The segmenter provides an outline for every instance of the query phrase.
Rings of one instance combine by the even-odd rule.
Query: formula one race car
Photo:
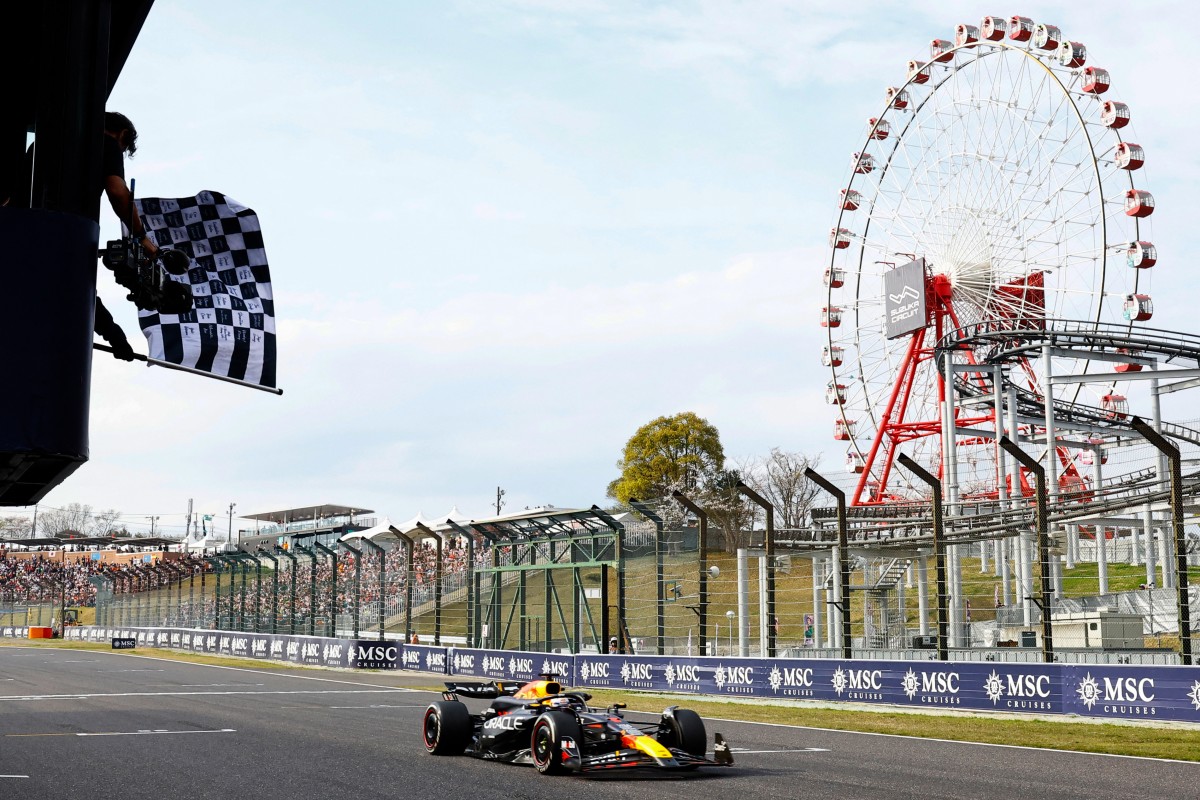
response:
[[[592,695],[581,691],[565,691],[554,675],[544,675],[526,684],[497,682],[447,683],[442,700],[432,703],[424,713],[422,729],[426,751],[436,755],[468,754],[478,758],[533,765],[543,774],[573,772],[590,773],[626,768],[689,769],[733,764],[732,755],[718,733],[712,761],[705,756],[707,740],[703,720],[693,711],[672,706],[665,709],[657,723],[634,724],[624,719],[622,702],[604,709],[587,706]],[[493,700],[484,713],[472,714],[458,696]]]

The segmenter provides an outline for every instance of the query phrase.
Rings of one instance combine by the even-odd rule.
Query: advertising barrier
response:
[[[178,629],[128,629],[93,627],[66,628],[66,639],[106,642],[114,638],[135,639],[139,645],[337,668],[407,670],[488,680],[526,681],[545,673],[558,675],[571,686],[739,697],[807,700],[966,710],[1192,722],[1200,724],[1200,667],[1163,666],[811,659],[777,659],[616,655],[577,655],[414,645],[392,640],[366,640]],[[3,627],[0,636],[25,638],[27,628]]]

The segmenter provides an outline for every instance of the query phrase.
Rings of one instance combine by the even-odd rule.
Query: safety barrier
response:
[[[376,639],[346,639],[169,628],[109,628],[91,626],[67,628],[67,640],[106,641],[112,638],[135,638],[140,646],[254,658],[298,664],[351,669],[414,670],[461,677],[515,681],[530,680],[542,673],[554,673],[572,686],[746,698],[791,699],[945,709],[1189,722],[1200,723],[1200,667],[1184,666],[883,661],[865,660],[562,654],[431,646]],[[28,628],[2,627],[1,637],[26,638]]]

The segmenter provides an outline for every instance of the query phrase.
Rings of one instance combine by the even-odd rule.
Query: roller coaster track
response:
[[[1200,367],[1200,336],[1121,325],[1048,320],[1041,327],[1015,328],[993,320],[963,328],[946,335],[937,345],[939,368],[944,369],[945,353],[971,348],[980,367],[970,381],[954,381],[957,394],[965,399],[980,400],[991,397],[994,389],[992,366],[1009,366],[1041,355],[1046,344],[1083,360],[1122,361],[1155,357],[1159,363],[1192,368]],[[1170,492],[1163,486],[1156,469],[1152,467],[1106,479],[1100,487],[1055,496],[1048,510],[1052,527],[1166,503]],[[910,548],[932,545],[931,516],[928,502],[916,501],[847,508],[851,544],[876,548]],[[944,520],[946,543],[956,544],[1017,535],[1034,524],[1032,497],[1006,500],[989,499],[960,501]],[[1053,413],[1056,427],[1101,431],[1106,446],[1125,446],[1143,443],[1126,418],[1121,420],[1105,409],[1055,399]],[[819,508],[811,512],[816,528],[798,538],[776,543],[780,546],[792,549],[827,549],[837,541],[837,532],[828,525],[837,516],[834,508]],[[1045,418],[1044,396],[1032,389],[1015,386],[1018,421],[1036,424]],[[1176,423],[1162,422],[1159,430],[1167,437],[1200,447],[1200,431]],[[1183,476],[1185,503],[1200,497],[1200,471]],[[1158,379],[1170,380],[1171,372],[1160,372]]]

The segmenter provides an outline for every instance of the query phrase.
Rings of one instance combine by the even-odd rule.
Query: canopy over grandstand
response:
[[[361,514],[372,514],[373,510],[355,506],[348,506],[333,504],[322,504],[311,506],[245,515],[239,518],[285,525],[292,522],[298,522],[345,516],[351,517]]]

